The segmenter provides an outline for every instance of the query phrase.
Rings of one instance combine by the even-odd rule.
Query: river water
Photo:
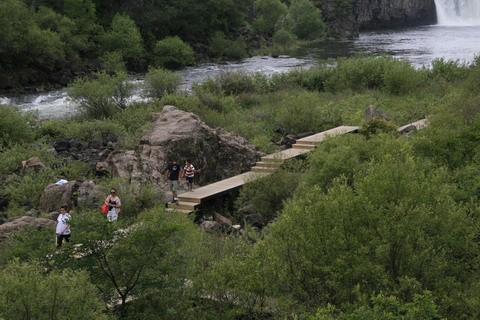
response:
[[[183,89],[188,90],[194,82],[198,82],[210,77],[214,77],[226,71],[234,71],[261,72],[268,75],[281,72],[285,72],[297,68],[308,68],[318,63],[319,59],[325,59],[352,56],[358,54],[375,54],[384,53],[411,61],[416,67],[429,66],[432,60],[438,58],[443,58],[447,60],[458,60],[468,63],[472,61],[476,55],[480,55],[480,25],[436,25],[390,30],[382,30],[362,32],[356,40],[332,41],[322,41],[291,51],[287,55],[276,58],[256,56],[239,61],[220,64],[209,63],[196,65],[179,71],[184,80]],[[40,116],[49,118],[70,116],[75,113],[75,107],[69,102],[67,92],[63,89],[39,94],[30,94],[18,96],[6,96],[0,97],[0,104],[9,104],[18,106],[23,110],[37,110]],[[137,90],[131,101],[143,101],[141,91]],[[142,84],[142,79],[135,79],[135,83]]]

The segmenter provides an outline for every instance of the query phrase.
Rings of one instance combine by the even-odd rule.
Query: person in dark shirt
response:
[[[169,161],[165,177],[165,180],[167,180],[168,186],[171,191],[173,196],[173,200],[172,203],[174,203],[178,202],[178,195],[177,191],[179,186],[180,175],[180,171],[181,169],[179,164],[175,161]]]

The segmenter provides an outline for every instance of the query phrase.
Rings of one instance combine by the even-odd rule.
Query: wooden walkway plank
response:
[[[168,203],[169,208],[173,209],[177,208],[184,212],[193,212],[197,206],[199,206],[203,200],[208,200],[220,196],[240,187],[248,182],[270,174],[282,164],[285,160],[293,158],[311,151],[317,145],[329,137],[350,133],[358,132],[359,126],[341,126],[318,133],[298,140],[291,148],[272,154],[264,156],[251,171],[240,174],[196,189],[192,192],[186,192],[179,195],[179,201],[178,205]],[[423,119],[398,128],[398,132],[410,126],[415,126],[418,130],[423,128],[428,125],[428,121]]]

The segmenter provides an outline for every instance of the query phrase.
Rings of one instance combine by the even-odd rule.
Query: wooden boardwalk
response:
[[[191,192],[186,192],[178,195],[178,204],[168,203],[169,208],[185,212],[191,212],[201,205],[202,201],[206,201],[226,194],[240,187],[248,182],[263,176],[273,173],[285,160],[297,157],[315,148],[315,146],[323,141],[328,137],[350,133],[357,132],[360,127],[352,126],[342,126],[300,139],[290,148],[279,152],[262,157],[261,161],[257,162],[250,172],[243,173],[199,188]]]
[[[172,210],[187,212],[192,212],[201,205],[202,201],[206,201],[226,194],[240,187],[246,183],[253,180],[270,174],[280,167],[285,160],[297,157],[312,150],[320,143],[329,137],[351,133],[358,132],[359,127],[355,126],[341,126],[297,140],[292,146],[292,148],[262,157],[260,161],[248,172],[207,185],[194,190],[193,192],[186,192],[179,195],[179,200],[177,204],[168,203],[168,207]],[[423,119],[398,128],[399,133],[409,127],[414,127],[418,130],[422,129],[428,125],[428,121]]]

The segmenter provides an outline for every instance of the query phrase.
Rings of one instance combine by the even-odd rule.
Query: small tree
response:
[[[113,19],[110,30],[101,36],[100,40],[102,47],[105,52],[120,52],[123,58],[134,62],[142,58],[144,53],[143,42],[140,32],[134,21],[127,15],[121,14],[117,14]]]
[[[96,319],[105,320],[110,318],[104,312],[105,306],[97,296],[97,289],[89,282],[87,273],[80,271],[75,271],[68,269],[45,274],[42,268],[36,264],[21,264],[15,261],[0,271],[0,317],[11,320],[32,319],[46,320],[51,319]]]
[[[145,96],[151,98],[155,99],[159,99],[167,94],[174,93],[182,82],[181,76],[177,73],[173,72],[160,68],[154,68],[150,69],[145,78],[145,88],[144,92]]]
[[[179,68],[191,64],[195,61],[194,52],[192,48],[188,44],[181,40],[178,36],[164,38],[157,42],[154,49],[155,57],[155,61],[157,65],[161,67],[174,68]]]
[[[120,72],[114,75],[109,75],[104,72],[94,73],[95,79],[83,78],[78,78],[68,87],[68,93],[71,100],[77,104],[79,108],[85,112],[89,116],[93,118],[106,118],[111,117],[115,109],[123,109],[127,107],[127,99],[131,96],[133,88],[132,84],[128,82],[126,73]]]
[[[18,108],[4,105],[0,105],[0,147],[4,146],[8,146],[16,143],[31,142],[35,135],[35,131],[33,127],[35,118],[34,114],[22,114]]]
[[[254,3],[254,12],[256,17],[253,23],[254,32],[269,35],[273,35],[277,27],[278,22],[282,16],[286,14],[288,10],[286,5],[279,0],[256,0]]]
[[[170,290],[180,290],[184,285],[183,281],[186,277],[187,266],[190,258],[186,246],[199,242],[195,238],[200,235],[193,224],[185,217],[175,212],[166,212],[161,209],[153,209],[141,214],[134,224],[129,226],[116,223],[109,223],[96,212],[86,213],[78,217],[73,227],[81,231],[76,236],[76,241],[83,244],[77,248],[69,248],[74,251],[66,252],[69,256],[76,255],[79,259],[69,260],[75,267],[87,270],[93,283],[100,289],[106,302],[118,304],[121,312],[125,317],[127,300],[133,296],[140,300],[147,296],[164,294]]]
[[[322,37],[325,33],[326,27],[322,20],[322,15],[320,10],[311,2],[307,0],[295,0],[289,8],[288,17],[289,22],[292,26],[292,32],[296,35],[301,39],[313,39]]]

